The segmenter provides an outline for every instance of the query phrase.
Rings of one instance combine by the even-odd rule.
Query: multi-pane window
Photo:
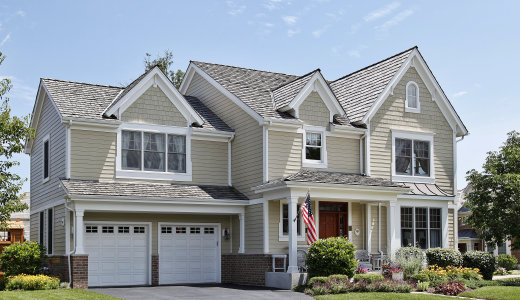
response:
[[[52,254],[53,252],[53,222],[54,218],[53,209],[51,208],[47,210],[47,254]]]
[[[395,141],[395,172],[397,175],[420,176],[430,176],[430,142],[426,141],[396,138]]]
[[[97,233],[98,231],[98,227],[96,226],[86,226],[86,233]]]
[[[114,227],[112,226],[102,226],[102,233],[114,233]]]
[[[214,234],[215,229],[211,227],[207,228],[209,227],[205,227],[204,230],[204,234]]]
[[[282,207],[282,234],[284,235],[288,235],[289,229],[288,207],[288,204],[283,204]],[[297,235],[301,234],[300,206],[298,203],[297,208],[297,221],[296,219],[297,227]]]
[[[50,174],[50,150],[49,141],[47,138],[43,143],[43,176],[44,180],[48,179]]]
[[[406,97],[407,107],[410,108],[417,109],[418,107],[418,87],[415,83],[411,82],[407,84],[406,91]]]
[[[118,233],[129,233],[130,231],[130,230],[129,226],[118,226]]]
[[[402,246],[415,246],[423,249],[439,247],[442,247],[441,211],[441,208],[415,207],[401,207],[401,242]]]
[[[135,228],[134,226],[134,233],[145,233],[145,227],[140,226],[136,226]]]
[[[176,227],[176,233],[179,234],[185,234],[186,232],[186,227]]]
[[[174,135],[159,133],[155,133],[131,131],[122,131],[122,169],[129,170],[134,170],[162,172],[167,172],[186,173],[186,137],[181,135]]]
[[[45,219],[45,212],[43,211],[42,210],[39,214],[39,243],[42,245],[44,245]]]
[[[321,133],[311,132],[307,132],[306,135],[306,141],[305,158],[308,160],[322,161],[322,135]]]
[[[168,233],[172,233],[172,227],[168,226],[162,226],[161,229],[161,233],[165,234]]]
[[[200,234],[201,232],[201,231],[200,227],[190,227],[190,234]]]

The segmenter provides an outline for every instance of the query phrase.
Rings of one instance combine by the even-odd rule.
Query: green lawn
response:
[[[28,291],[4,291],[0,292],[0,300],[7,299],[21,299],[26,300],[32,299],[45,300],[49,299],[56,300],[77,300],[87,299],[104,300],[115,300],[119,298],[97,293],[91,291],[78,289],[59,289],[57,290],[50,290]]]
[[[508,275],[520,275],[520,270],[513,270],[509,271],[510,274]]]
[[[458,296],[471,297],[492,300],[516,300],[520,298],[520,287],[493,286],[483,287],[472,291],[464,292]]]
[[[317,299],[322,300],[385,300],[437,300],[441,300],[451,299],[444,296],[429,295],[421,294],[394,293],[393,293],[347,293],[349,294],[327,295],[314,297]]]

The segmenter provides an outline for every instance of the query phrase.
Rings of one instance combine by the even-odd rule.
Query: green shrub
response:
[[[45,275],[27,275],[22,274],[14,276],[8,277],[6,286],[6,290],[43,290],[56,289],[59,287],[60,281],[58,278],[52,277]]]
[[[328,278],[329,282],[330,280],[341,281],[346,281],[350,280],[350,277],[346,275],[340,275],[336,274],[334,275],[330,275]]]
[[[322,239],[317,241],[312,244],[309,249],[306,261],[308,268],[308,274],[311,278],[317,276],[327,276],[337,274],[347,275],[349,277],[353,276],[358,262],[355,258],[354,252],[355,250],[354,246],[347,238],[341,237],[330,237],[332,238]]]
[[[429,282],[430,280],[429,275],[424,273],[419,273],[417,274],[411,275],[409,279],[411,279],[419,282]]]
[[[412,275],[417,273],[424,268],[424,255],[421,249],[414,247],[402,247],[395,251],[394,257],[392,263],[399,265],[408,275]]]
[[[460,282],[464,284],[467,288],[472,289],[476,289],[487,286],[495,286],[499,285],[499,282],[498,281],[488,280],[460,280]]]
[[[45,248],[36,242],[25,242],[23,243],[15,243],[5,248],[0,255],[0,261],[2,265],[2,269],[7,277],[8,276],[22,274],[27,274],[31,275],[38,274],[46,257]]]
[[[427,291],[429,287],[429,282],[423,282],[419,281],[418,283],[417,281],[417,290],[420,291]]]
[[[502,286],[520,286],[520,278],[511,278],[507,279],[497,280],[495,282]]]
[[[496,269],[496,264],[495,257],[490,253],[482,251],[470,251],[463,254],[463,266],[470,268],[478,268],[480,272],[485,280],[491,280]]]
[[[459,250],[455,249],[447,248],[431,248],[426,251],[426,256],[428,265],[436,265],[440,267],[454,266],[458,267],[462,265],[462,255]]]
[[[497,260],[498,264],[498,266],[504,268],[509,271],[510,270],[516,269],[516,268],[518,261],[516,257],[511,255],[506,254],[503,254],[499,255]]]
[[[379,281],[383,281],[384,278],[383,275],[379,274],[355,274],[353,278],[354,282],[356,283],[360,281],[364,281],[368,283],[371,283]]]
[[[317,277],[311,277],[313,278],[309,279],[308,284],[309,286],[313,286],[315,283],[319,283],[323,284],[327,282],[328,278],[328,277],[319,276]]]

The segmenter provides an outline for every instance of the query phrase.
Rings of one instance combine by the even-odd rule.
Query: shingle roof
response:
[[[303,169],[296,173],[282,178],[273,179],[266,183],[254,188],[257,189],[261,189],[281,185],[285,182],[307,182],[318,183],[335,184],[352,185],[371,186],[394,187],[404,187],[402,184],[393,182],[382,178],[370,177],[365,175],[339,172],[329,172]]]
[[[275,110],[271,96],[271,91],[284,84],[299,78],[299,76],[257,70],[223,65],[194,61],[190,61],[210,76],[222,86],[237,97],[253,110],[263,117],[269,118],[294,118],[287,113],[280,112]]]
[[[468,208],[469,207],[463,206],[459,208],[458,213],[464,213],[472,211]]]
[[[155,68],[151,68],[142,74],[132,82],[126,87],[125,87],[119,95],[117,95],[117,98],[113,99],[113,101],[110,106],[107,107],[106,110],[110,109],[113,106],[122,98],[132,89],[147,75]]]
[[[358,122],[363,118],[404,62],[416,47],[414,47],[405,51],[379,62],[347,75],[330,83],[331,87],[339,101],[345,110],[351,122]]]
[[[202,118],[204,121],[202,128],[216,129],[216,130],[233,132],[234,130],[228,126],[225,122],[220,119],[217,115],[201,102],[198,98],[190,96],[185,96],[185,98],[188,102]]]
[[[107,106],[111,104],[114,99],[123,88],[120,87],[83,83],[44,78],[42,81],[55,103],[63,117],[94,119],[103,119],[102,115]]]
[[[479,238],[477,232],[473,229],[461,229],[458,232],[458,236],[460,240],[460,238],[473,239],[477,239]]]
[[[411,190],[409,194],[415,195],[426,196],[437,196],[454,197],[454,195],[452,195],[444,191],[438,186],[436,184],[416,183],[404,183],[406,186],[411,188]]]
[[[200,185],[168,184],[133,183],[119,182],[101,182],[93,180],[85,180],[61,179],[61,182],[69,195],[80,195],[84,196],[91,195],[119,197],[141,197],[160,198],[183,199],[222,200],[248,200],[248,198],[233,187],[225,186]]]
[[[319,69],[317,69],[296,79],[280,86],[273,90],[272,93],[274,99],[275,109],[279,109],[284,106],[288,105],[298,94],[316,72],[319,72]]]

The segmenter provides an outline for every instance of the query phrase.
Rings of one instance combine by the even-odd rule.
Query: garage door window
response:
[[[114,227],[112,226],[102,226],[102,233],[114,233]]]
[[[96,226],[86,226],[86,233],[97,233],[98,231],[98,227]]]
[[[170,233],[172,233],[172,227],[167,226],[163,226],[162,228],[161,226],[161,233],[165,234]]]
[[[176,227],[176,233],[179,234],[185,234],[186,232],[186,227]]]
[[[214,228],[211,227],[207,228],[209,227],[205,227],[204,230],[204,234],[214,234]]]
[[[140,226],[138,227],[134,227],[134,233],[145,233],[145,228]]]
[[[190,234],[200,234],[200,230],[202,230],[198,227],[190,227]]]
[[[119,226],[118,229],[118,233],[129,233],[129,227],[127,226]]]

